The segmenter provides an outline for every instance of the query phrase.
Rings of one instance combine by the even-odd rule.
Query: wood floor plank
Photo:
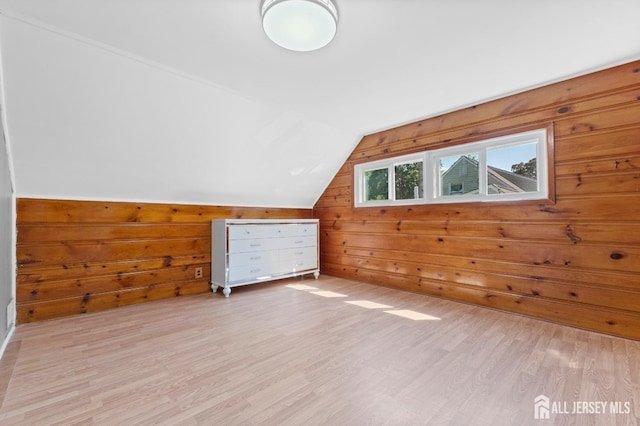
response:
[[[322,275],[321,279],[299,278],[235,289],[230,299],[213,293],[182,297],[78,316],[21,325],[16,329],[0,367],[4,396],[0,410],[0,423],[39,425],[59,424],[98,425],[129,424],[203,425],[217,424],[268,425],[333,424],[414,425],[534,425],[534,397],[542,394],[571,408],[576,401],[619,403],[630,412],[593,414],[553,413],[545,424],[639,425],[640,421],[640,343],[478,307]],[[330,291],[346,297],[328,297]],[[394,315],[399,311],[412,317]]]

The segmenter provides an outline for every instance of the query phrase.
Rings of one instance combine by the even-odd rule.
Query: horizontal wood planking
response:
[[[380,239],[384,240],[384,247],[389,250],[436,253],[444,255],[494,259],[498,258],[510,262],[517,262],[522,259],[528,259],[527,264],[534,265],[542,264],[615,271],[620,270],[640,273],[640,244],[615,245],[577,244],[577,241],[560,243],[556,242],[524,241],[502,238],[434,236],[430,237],[421,237],[410,234],[350,234],[333,232],[322,237],[321,244],[368,249],[378,249]]]
[[[614,222],[605,224],[597,223],[576,222],[572,225],[562,222],[543,221],[539,222],[515,222],[503,221],[498,224],[492,221],[454,221],[400,220],[396,222],[392,222],[382,220],[354,221],[327,222],[323,224],[330,227],[334,230],[349,234],[354,233],[366,233],[387,234],[393,233],[415,235],[466,237],[502,238],[525,241],[561,242],[605,243],[613,244],[637,242],[637,233],[640,233],[640,223]]]
[[[461,122],[456,128],[441,130],[436,133],[423,135],[403,140],[398,140],[390,144],[388,138],[380,137],[374,145],[370,143],[364,147],[358,144],[350,159],[357,162],[421,151],[427,149],[433,149],[471,142],[495,136],[498,128],[500,135],[512,133],[524,126],[533,126],[544,127],[552,122],[556,123],[560,135],[578,135],[592,132],[616,130],[620,128],[637,126],[637,98],[640,93],[631,95],[629,100],[625,100],[625,105],[617,105],[608,109],[600,108],[589,113],[573,114],[570,111],[577,106],[567,107],[548,107],[543,110],[535,109],[526,115],[506,115],[495,117],[480,123],[476,122],[467,124]],[[609,101],[614,102],[617,97],[608,97]]]
[[[183,282],[171,282],[158,285],[92,295],[88,297],[58,299],[50,301],[31,303],[24,303],[17,306],[17,315],[23,323],[93,312],[173,297],[204,293],[211,291],[208,283],[203,280],[192,280]]]
[[[97,275],[111,275],[119,273],[123,273],[165,268],[173,266],[187,266],[197,264],[203,264],[208,265],[210,262],[210,253],[200,255],[176,256],[166,256],[161,258],[149,259],[139,259],[119,261],[101,262],[87,262],[80,264],[71,265],[61,268],[57,266],[51,267],[33,267],[25,268],[22,274],[19,274],[17,278],[18,283],[34,283],[43,282],[49,280],[54,280],[89,277]]]
[[[211,228],[210,221],[216,218],[311,218],[311,209],[299,209],[203,206],[32,199],[17,200],[18,216],[18,246],[17,307],[18,323],[22,323],[106,309],[169,297],[210,291]],[[195,278],[195,268],[202,268],[203,278]]]
[[[421,275],[421,271],[429,270],[429,267],[438,272],[441,268],[450,268],[508,275],[515,277],[533,278],[539,281],[562,281],[608,288],[636,291],[638,286],[637,274],[628,272],[570,268],[564,265],[540,264],[531,264],[519,262],[510,262],[499,259],[481,258],[477,257],[449,256],[438,253],[398,251],[382,249],[373,250],[353,248],[343,248],[325,245],[321,251],[323,262],[337,264],[352,264],[351,259],[355,258],[358,265],[372,269],[391,270],[388,265],[392,263],[394,271],[400,272],[399,265],[409,262],[418,265],[415,269],[415,275]],[[522,271],[526,267],[526,274]]]
[[[615,222],[628,221],[637,223],[636,217],[640,217],[640,209],[639,194],[630,193],[612,195],[604,194],[597,196],[584,197],[569,195],[558,197],[555,204],[530,202],[514,203],[484,203],[479,206],[473,203],[442,204],[425,206],[395,206],[380,208],[363,208],[355,209],[351,206],[342,206],[331,208],[317,208],[314,212],[315,217],[325,221],[338,220],[390,220],[395,221],[407,219],[419,220],[421,218],[431,220],[445,219],[454,220],[534,221],[559,220],[571,222],[585,220],[593,222],[611,221]]]
[[[585,161],[591,161],[603,158],[609,158],[615,161],[626,161],[628,157],[635,156],[640,153],[640,123],[635,122],[635,125],[619,129],[615,129],[604,132],[602,131],[587,135],[581,135],[575,136],[567,135],[563,136],[556,134],[555,156],[556,166],[578,163]]]
[[[631,284],[625,289],[622,280],[615,285],[603,286],[596,283],[588,284],[584,283],[578,284],[574,281],[566,281],[568,273],[564,273],[561,280],[555,280],[540,276],[533,276],[511,275],[506,270],[515,268],[517,264],[503,265],[499,272],[492,272],[478,268],[472,269],[472,261],[478,262],[484,260],[468,257],[469,267],[451,266],[446,265],[448,259],[442,258],[437,260],[438,268],[425,268],[424,263],[406,260],[391,260],[368,256],[363,257],[346,255],[340,259],[341,265],[353,268],[353,275],[373,273],[379,271],[396,274],[417,277],[419,283],[426,281],[434,283],[452,282],[515,294],[536,296],[567,301],[578,301],[588,304],[640,313],[640,292],[636,291]],[[490,258],[484,261],[491,262]],[[609,275],[609,280],[614,277]]]
[[[249,218],[253,219],[264,218],[308,218],[311,213],[308,209],[267,208],[219,206],[181,205],[149,203],[108,202],[37,199],[21,198],[17,202],[20,213],[19,222],[23,224],[30,223],[108,223],[196,223],[207,222],[217,218]]]
[[[176,255],[201,254],[209,252],[211,248],[210,240],[205,238],[177,239],[163,239],[159,239],[102,241],[98,240],[70,242],[27,244],[18,245],[17,252],[18,265],[23,267],[28,265],[47,266],[63,265],[62,267],[79,263],[100,261],[104,262],[131,259],[162,257]]]
[[[206,238],[210,233],[210,224],[204,223],[173,223],[169,224],[155,223],[123,223],[121,224],[93,224],[87,225],[79,224],[71,227],[66,224],[23,224],[18,239],[18,243],[31,243],[68,241],[81,241],[86,240],[87,234],[98,240],[160,238],[183,238],[187,237],[200,238]]]
[[[608,111],[603,110],[595,111],[590,114],[583,114],[576,117],[566,112],[560,112],[552,108],[544,114],[538,113],[536,119],[529,117],[501,117],[494,120],[495,122],[487,123],[469,130],[463,127],[436,134],[422,136],[406,140],[397,141],[390,147],[387,139],[380,139],[378,143],[360,152],[354,152],[349,160],[360,162],[375,159],[399,155],[466,143],[501,135],[517,132],[523,126],[543,127],[553,122],[558,126],[559,134],[569,136],[582,134],[588,132],[596,132],[606,129],[611,130],[638,126],[636,120],[638,105],[626,109],[619,106]],[[602,118],[608,113],[612,115],[608,119]],[[497,135],[495,129],[501,129]]]
[[[115,274],[63,280],[50,280],[41,282],[21,284],[17,290],[17,297],[24,301],[33,302],[40,302],[73,297],[79,297],[88,298],[95,294],[107,293],[127,289],[149,287],[169,282],[188,281],[195,277],[195,267],[203,267],[203,276],[210,276],[210,265],[201,265],[197,264],[178,267],[170,267],[161,269],[136,272],[120,273]]]
[[[634,339],[640,339],[640,156],[640,61],[555,84],[364,137],[314,207],[314,217],[321,219],[321,267],[323,272],[352,279],[459,300]],[[353,166],[362,162],[463,143],[533,125],[544,127],[553,122],[556,202],[472,203],[364,208],[353,208]]]
[[[640,154],[636,155],[630,154],[622,160],[618,160],[617,156],[605,158],[597,159],[590,161],[574,162],[566,164],[556,164],[556,177],[560,177],[564,178],[571,177],[599,175],[608,175],[618,173],[622,173],[637,172],[640,168]]]

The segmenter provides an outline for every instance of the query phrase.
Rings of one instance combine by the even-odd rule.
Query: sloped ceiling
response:
[[[316,52],[294,53],[272,44],[262,32],[258,0],[0,0],[2,64],[7,122],[19,197],[31,197],[311,208],[360,139],[366,134],[639,58],[640,52],[639,0],[394,0],[337,0],[340,18],[337,36],[329,46]]]

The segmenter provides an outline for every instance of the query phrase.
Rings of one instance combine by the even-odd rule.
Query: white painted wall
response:
[[[9,159],[7,154],[4,136],[4,131],[0,135],[0,340],[4,338],[8,331],[7,317],[6,312],[7,306],[12,300],[14,292],[14,267],[13,263],[15,246],[14,241],[14,237],[15,221],[14,217],[15,205],[15,200],[10,177]]]
[[[2,17],[2,31],[7,119],[12,138],[13,158],[19,197],[190,203],[212,205],[240,205],[286,207],[311,207],[342,163],[335,161],[336,153],[345,159],[360,136],[309,119],[290,111],[243,96],[221,87],[115,50],[110,50],[15,20]]]
[[[3,341],[0,351],[1,356],[8,341],[15,322],[15,258],[16,236],[15,196],[10,148],[7,140],[4,119],[4,101],[2,95],[2,75],[0,71],[0,341]],[[7,310],[11,311],[9,316]]]
[[[639,58],[640,2],[633,0],[582,1],[494,0],[467,2],[349,0],[339,4],[340,23],[336,37],[326,49],[305,53],[286,51],[268,40],[261,28],[259,1],[101,0],[0,0],[7,114],[19,197],[32,197],[288,207],[311,207],[363,135]]]

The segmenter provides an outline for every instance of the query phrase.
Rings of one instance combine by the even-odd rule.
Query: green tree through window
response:
[[[395,180],[396,200],[402,200],[422,198],[422,184],[423,162],[416,162],[410,163],[395,165]]]
[[[367,201],[376,200],[389,200],[388,187],[388,168],[372,170],[365,172],[366,198]]]
[[[526,162],[527,163],[522,162],[515,164],[511,165],[511,171],[514,173],[534,179],[536,179],[537,169],[537,158],[535,157]]]

